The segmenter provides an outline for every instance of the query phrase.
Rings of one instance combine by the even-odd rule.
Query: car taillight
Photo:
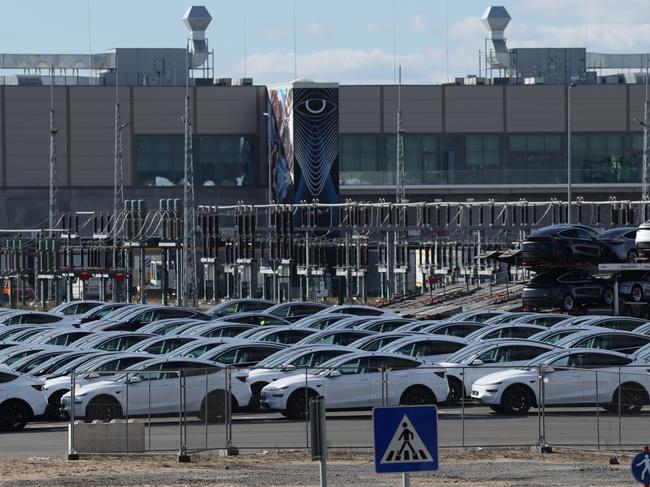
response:
[[[31,385],[31,387],[38,391],[42,391],[43,389],[43,385],[39,384],[37,385]]]

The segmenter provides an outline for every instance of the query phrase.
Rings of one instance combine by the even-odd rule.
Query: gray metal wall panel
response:
[[[49,121],[50,87],[5,87],[6,119],[7,186],[49,186]],[[64,186],[67,179],[67,157],[66,148],[68,135],[66,128],[66,87],[56,87],[54,95],[55,107],[55,120],[58,131],[57,138],[57,179],[59,186]]]
[[[4,112],[3,99],[0,95],[0,158],[0,186],[4,186],[4,174],[6,170],[5,166],[4,141],[3,132],[4,134],[4,125],[3,127],[4,119]]]
[[[134,122],[133,133],[138,134],[184,134],[184,128],[181,117],[184,115],[185,93],[185,87],[134,87],[133,91],[134,103]]]
[[[643,121],[644,117],[645,89],[644,85],[632,85],[630,88],[630,101],[629,126],[631,131],[636,132],[642,132],[643,128],[636,120]]]
[[[341,134],[368,133],[377,133],[381,132],[381,102],[380,97],[381,90],[379,86],[341,86],[339,89],[339,129]]]
[[[403,86],[401,91],[402,111],[402,125],[407,132],[422,133],[442,132],[442,88],[438,86]],[[397,94],[399,89],[395,86],[385,86],[384,91],[384,131],[390,133],[395,132],[397,125]]]
[[[70,90],[71,182],[71,186],[113,186],[115,112],[115,89],[111,87],[75,87]],[[129,146],[129,131],[126,127],[123,131],[123,158],[125,183],[130,179],[131,166]],[[120,88],[120,101],[121,121],[125,124],[129,119],[129,88]]]
[[[196,116],[197,124],[195,133],[199,134],[256,134],[258,118],[263,116],[257,109],[257,88],[252,86],[235,87],[197,87],[197,112]]]
[[[626,85],[577,85],[571,89],[571,127],[573,131],[593,131],[614,132],[625,131],[627,123],[626,90]]]
[[[446,131],[453,133],[478,133],[503,132],[503,86],[446,86],[445,91]]]
[[[532,85],[530,86],[508,86],[506,90],[507,104],[507,132],[564,132],[565,120],[564,86],[554,86]]]

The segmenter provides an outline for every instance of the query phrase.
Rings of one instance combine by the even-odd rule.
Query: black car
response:
[[[523,307],[528,308],[554,308],[559,307],[565,311],[571,311],[580,306],[593,306],[612,305],[614,298],[612,287],[607,281],[593,277],[588,273],[581,270],[555,270],[541,273],[532,278],[523,290]]]
[[[622,262],[636,262],[638,254],[636,246],[636,241],[637,227],[620,227],[605,231],[598,236],[598,240],[602,241],[608,246],[615,261]]]
[[[584,227],[575,225],[556,225],[543,228],[534,233],[523,242],[517,259],[521,264],[539,267],[563,265],[579,262],[611,262],[613,257],[612,251],[606,242],[600,240],[591,232],[587,231]]]

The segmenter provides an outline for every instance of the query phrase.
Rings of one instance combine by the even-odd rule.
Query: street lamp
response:
[[[570,83],[568,87],[567,96],[567,223],[571,223],[572,182],[571,177],[572,162],[571,143],[571,89],[575,87],[575,83]]]

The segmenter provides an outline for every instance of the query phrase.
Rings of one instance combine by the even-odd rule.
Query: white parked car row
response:
[[[650,324],[634,318],[591,316],[576,318],[556,314],[516,313],[488,310],[466,313],[445,320],[415,321],[381,309],[356,305],[326,307],[318,303],[286,303],[278,305],[261,300],[232,300],[203,313],[183,308],[119,303],[75,302],[75,311],[83,304],[91,308],[83,315],[67,311],[71,303],[52,313],[0,311],[0,365],[12,378],[12,396],[0,404],[0,428],[18,428],[36,417],[62,418],[73,413],[76,418],[108,420],[128,416],[178,415],[181,400],[185,411],[208,421],[221,421],[227,410],[274,410],[292,418],[305,416],[310,397],[324,396],[328,410],[368,409],[383,404],[456,404],[465,397],[507,414],[525,413],[540,401],[535,383],[541,365],[545,368],[550,389],[545,396],[548,405],[570,405],[597,402],[605,407],[631,413],[649,403],[648,369],[644,369],[650,356]],[[598,397],[593,396],[596,384],[585,379],[595,369],[611,380],[619,366],[630,372],[619,388],[599,383]],[[71,394],[71,373],[75,378],[75,393]],[[584,380],[574,387],[581,369]],[[6,410],[14,419],[2,419]]]

